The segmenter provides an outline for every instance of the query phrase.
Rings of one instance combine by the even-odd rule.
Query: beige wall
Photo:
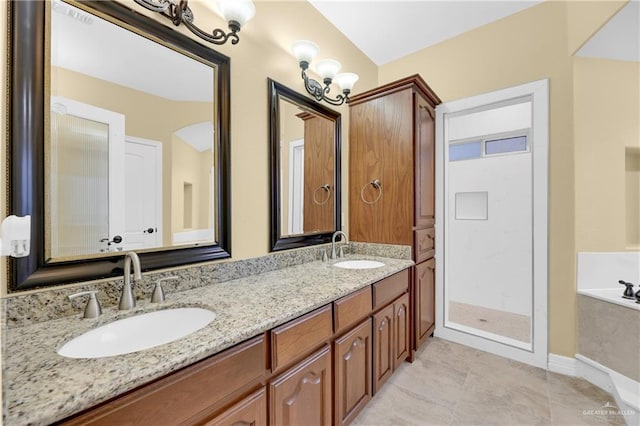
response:
[[[549,238],[549,352],[573,357],[576,347],[576,308],[575,271],[576,237],[574,227],[575,203],[573,101],[573,61],[571,55],[585,40],[605,23],[624,3],[617,2],[595,5],[584,2],[546,2],[512,16],[464,34],[379,68],[379,80],[381,84],[416,72],[420,73],[444,102],[545,78],[550,79]]]
[[[640,63],[575,57],[573,61],[574,71],[575,172],[575,211],[576,251],[623,251],[628,248],[639,249],[637,237],[635,247],[628,243],[629,235],[637,235],[637,227],[640,223],[637,206],[639,194],[637,188],[627,194],[625,163],[625,153],[634,152],[626,148],[640,149]],[[636,209],[627,211],[635,204]]]

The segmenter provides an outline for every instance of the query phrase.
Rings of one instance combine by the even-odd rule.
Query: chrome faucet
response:
[[[336,253],[336,238],[339,234],[340,235],[344,236],[345,242],[344,240],[344,244],[349,244],[349,241],[347,236],[345,232],[339,230],[339,231],[334,232],[333,236],[332,237],[332,246],[330,259],[335,259],[338,257]]]
[[[138,255],[134,252],[127,252],[124,257],[124,283],[119,303],[119,309],[124,310],[133,309],[136,304],[135,298],[131,286],[131,273],[130,268],[133,263],[134,274],[134,278],[139,280],[142,278],[141,273],[140,261]]]

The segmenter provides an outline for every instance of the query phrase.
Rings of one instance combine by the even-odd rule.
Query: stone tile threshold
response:
[[[441,339],[433,337],[417,354],[413,364],[404,363],[375,396],[352,424],[357,426],[410,425],[556,425],[560,426],[587,425],[626,425],[624,417],[616,408],[614,397],[583,379],[564,376]]]

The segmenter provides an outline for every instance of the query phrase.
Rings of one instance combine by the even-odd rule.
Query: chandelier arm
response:
[[[304,69],[302,71],[302,77],[304,81],[307,92],[313,96],[317,101],[321,101],[323,99],[323,95],[322,88],[319,82],[313,79],[309,78]]]
[[[230,40],[232,44],[236,45],[239,41],[238,31],[240,29],[238,24],[230,21],[229,25],[231,30],[228,33],[221,29],[217,28],[210,33],[201,29],[193,23],[194,16],[192,11],[188,5],[188,0],[180,0],[179,4],[175,4],[168,0],[133,0],[138,4],[149,10],[160,13],[172,21],[175,26],[178,26],[182,23],[194,34],[204,40],[213,44],[221,45]]]
[[[196,35],[204,40],[214,44],[220,45],[226,43],[230,39],[232,44],[237,44],[239,41],[239,37],[236,32],[232,31],[228,33],[221,29],[217,28],[213,30],[211,34],[204,31],[188,20],[183,19],[182,21],[189,30]]]
[[[158,1],[150,0],[133,0],[138,4],[144,7],[149,10],[160,13],[166,13],[169,8],[171,4],[168,0],[162,0]]]
[[[332,105],[338,106],[343,104],[347,100],[346,96],[345,96],[341,94],[337,95],[335,99],[330,98],[327,96],[323,96],[323,100]]]

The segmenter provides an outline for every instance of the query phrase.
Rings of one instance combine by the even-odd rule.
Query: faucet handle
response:
[[[622,281],[624,280],[619,280],[618,283],[626,286],[622,297],[625,298],[629,299],[633,299],[634,297],[633,287],[633,283]]]
[[[340,246],[339,249],[338,256],[339,258],[343,258],[345,256],[344,251],[344,246]]]
[[[164,291],[162,287],[162,283],[166,281],[179,279],[179,276],[172,276],[168,277],[162,278],[156,280],[155,287],[152,293],[151,299],[151,303],[160,303],[165,301],[165,295]]]
[[[102,310],[96,295],[99,291],[93,290],[76,293],[68,296],[69,299],[72,300],[78,297],[88,295],[89,297],[85,306],[83,318],[87,319],[91,318],[95,318],[101,315]]]

